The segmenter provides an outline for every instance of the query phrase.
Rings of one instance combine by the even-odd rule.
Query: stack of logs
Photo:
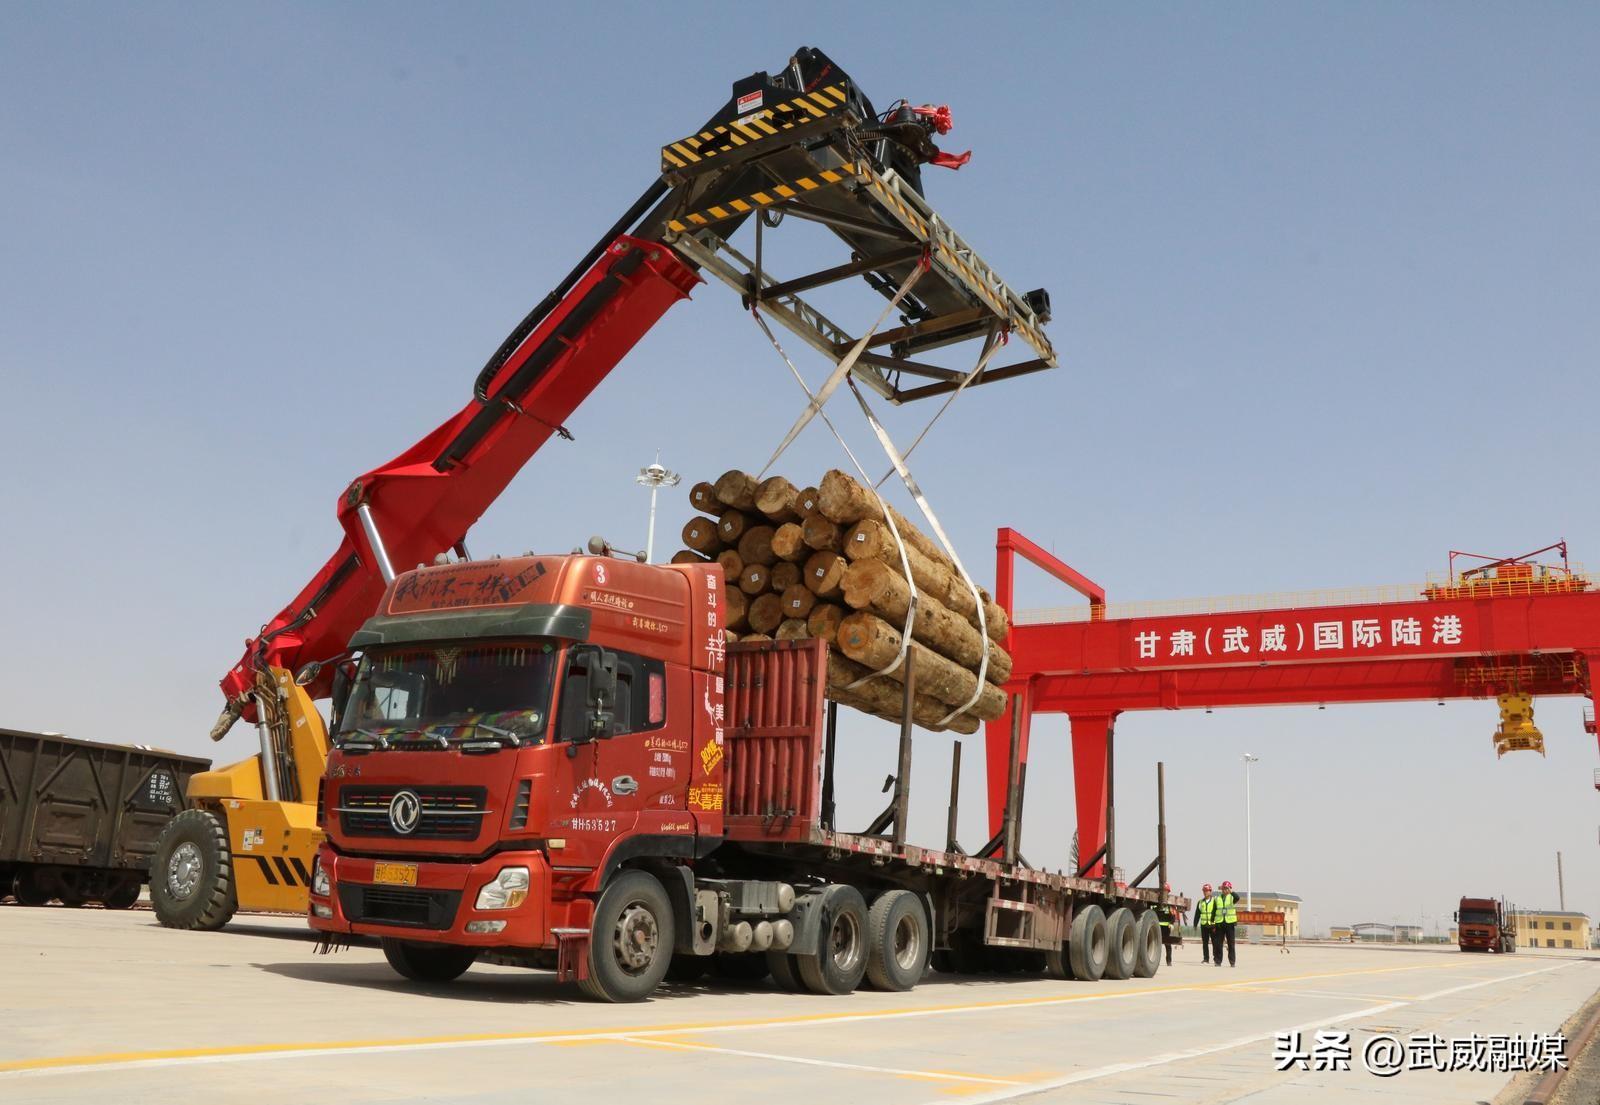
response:
[[[691,504],[702,513],[686,522],[681,535],[686,548],[674,555],[673,563],[719,561],[725,572],[726,620],[730,640],[825,638],[829,643],[828,698],[898,723],[903,716],[905,664],[886,675],[872,675],[892,666],[900,654],[908,605],[915,587],[917,606],[909,652],[913,660],[913,721],[919,726],[968,734],[1003,713],[1006,699],[1000,688],[1009,677],[1013,661],[1000,645],[1007,631],[1007,617],[982,589],[975,597],[943,550],[892,507],[888,508],[906,546],[904,559],[875,494],[841,470],[829,471],[817,486],[798,488],[782,476],[759,481],[737,469],[691,489]],[[967,710],[941,725],[952,710],[972,700],[984,655],[988,661],[982,693]]]

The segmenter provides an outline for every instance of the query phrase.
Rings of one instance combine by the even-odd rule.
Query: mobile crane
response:
[[[237,909],[305,912],[313,855],[323,837],[314,803],[328,758],[328,736],[315,701],[342,690],[354,673],[347,646],[396,577],[396,567],[467,559],[467,531],[551,436],[572,439],[565,420],[644,334],[708,273],[737,292],[747,309],[774,320],[888,402],[902,403],[1055,367],[1056,356],[1043,330],[1050,304],[1043,289],[1019,295],[924,201],[922,166],[957,168],[967,159],[940,151],[934,137],[950,130],[949,110],[899,101],[880,114],[852,79],[819,50],[803,47],[776,73],[758,72],[734,83],[731,97],[701,128],[661,147],[658,177],[542,301],[519,322],[477,374],[470,402],[405,452],[352,481],[337,498],[340,546],[295,598],[262,628],[221,682],[226,705],[210,735],[220,741],[240,718],[256,724],[259,754],[190,779],[186,807],[163,831],[151,868],[151,898],[162,924],[191,929],[220,928]],[[899,325],[852,334],[802,298],[809,290],[858,278],[900,308]],[[849,248],[846,262],[783,280],[771,273],[772,237],[782,223],[820,225]],[[925,355],[977,340],[986,352],[971,372],[932,362]],[[1007,338],[1026,350],[1023,360],[990,367],[987,360]],[[746,223],[754,226],[753,259],[728,241]]]

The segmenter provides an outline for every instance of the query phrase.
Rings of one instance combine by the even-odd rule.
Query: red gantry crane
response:
[[[997,536],[996,600],[1011,612],[1015,560],[1019,555],[1086,597],[1086,607],[1014,616],[1006,646],[1015,660],[1008,696],[1019,696],[1022,761],[1035,714],[1068,714],[1073,762],[1081,874],[1096,875],[1115,862],[1113,770],[1115,720],[1124,712],[1222,707],[1496,698],[1502,715],[1493,739],[1498,756],[1517,749],[1543,751],[1543,737],[1532,721],[1532,699],[1542,695],[1597,696],[1593,673],[1600,669],[1600,593],[1593,580],[1569,566],[1565,542],[1520,557],[1490,558],[1453,551],[1445,582],[1340,595],[1326,593],[1268,602],[1205,600],[1111,617],[1104,589],[1013,529],[1003,528]],[[990,831],[999,831],[1005,804],[1012,719],[1010,712],[986,728]],[[1539,563],[1534,557],[1558,552],[1560,564]],[[1591,709],[1584,727],[1596,731]],[[1461,560],[1484,562],[1461,570]]]

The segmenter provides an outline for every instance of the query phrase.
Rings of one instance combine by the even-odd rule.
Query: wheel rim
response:
[[[901,916],[895,928],[893,940],[893,957],[898,967],[908,971],[914,969],[920,961],[922,950],[922,944],[920,927],[911,915]]]
[[[659,927],[654,915],[643,903],[633,902],[626,906],[620,914],[614,930],[614,947],[618,964],[627,974],[636,975],[646,972],[655,961],[659,938]]]
[[[837,914],[830,929],[829,942],[829,954],[836,968],[845,974],[853,971],[861,957],[862,951],[858,919],[853,912],[845,911]]]
[[[167,888],[174,898],[181,901],[192,897],[200,881],[203,859],[197,846],[191,842],[184,842],[175,849],[169,860],[167,872]]]

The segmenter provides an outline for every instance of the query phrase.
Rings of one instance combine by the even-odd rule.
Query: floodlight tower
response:
[[[650,489],[650,505],[646,554],[646,562],[653,561],[653,543],[658,491],[664,486],[669,487],[675,486],[681,482],[681,475],[670,471],[660,464],[658,452],[655,462],[640,470],[635,482]]]

